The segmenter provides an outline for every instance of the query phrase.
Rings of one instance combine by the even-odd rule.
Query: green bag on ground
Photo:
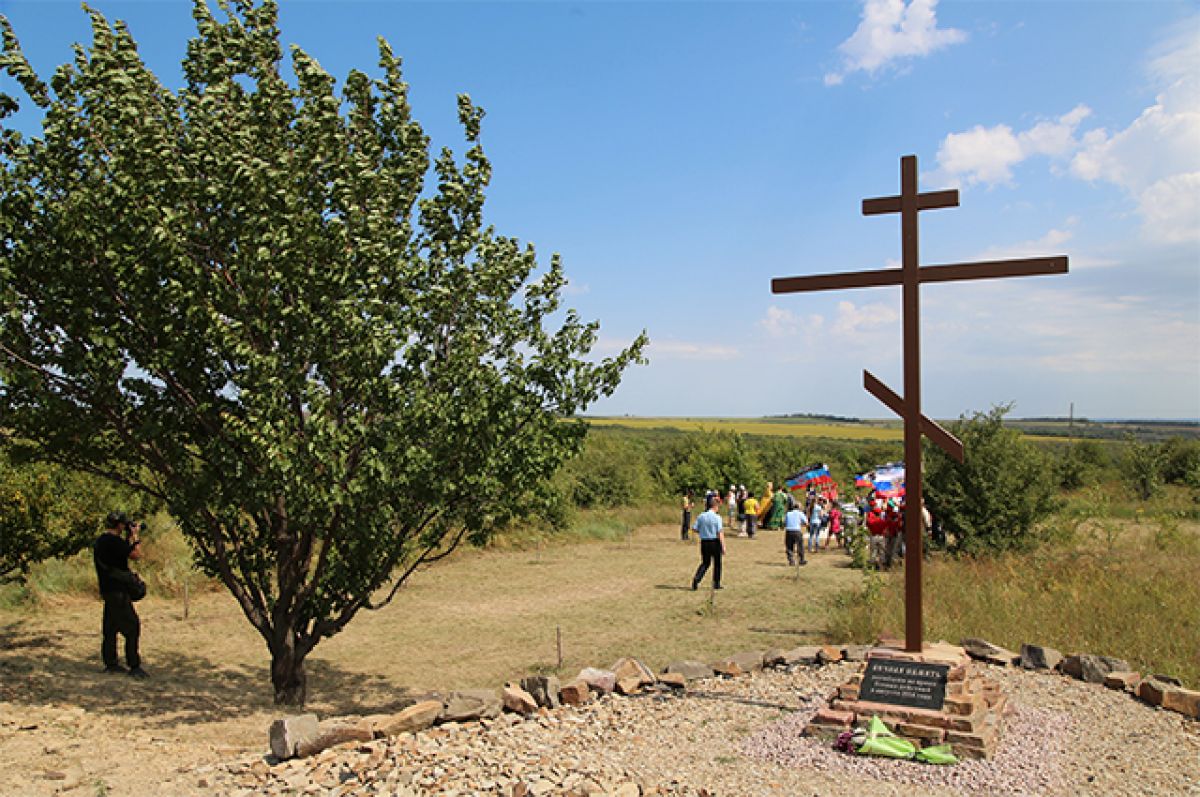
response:
[[[959,761],[953,754],[951,746],[947,744],[933,746],[918,750],[912,742],[898,737],[876,716],[872,716],[865,730],[865,737],[860,742],[857,733],[855,740],[858,754],[881,756],[904,759],[911,759],[925,763],[943,765],[955,764]]]
[[[947,744],[942,744],[934,746],[923,748],[917,751],[915,755],[915,760],[930,764],[947,765],[956,764],[959,762],[956,756],[953,754],[951,745]]]
[[[909,759],[913,758],[916,752],[916,747],[912,742],[895,736],[878,717],[872,716],[868,723],[866,738],[858,748],[857,753],[865,755],[875,755],[888,757]]]

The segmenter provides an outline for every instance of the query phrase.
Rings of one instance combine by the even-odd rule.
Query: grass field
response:
[[[781,532],[764,532],[756,540],[729,538],[724,591],[687,589],[698,559],[696,542],[681,542],[675,525],[652,525],[611,540],[549,545],[526,550],[468,550],[415,576],[387,609],[361,613],[342,633],[321,643],[308,659],[310,703],[322,713],[370,710],[387,705],[408,690],[493,686],[534,671],[572,676],[585,666],[607,667],[621,656],[636,656],[658,669],[674,658],[710,659],[742,650],[821,641],[835,594],[857,587],[861,577],[841,552],[820,553],[809,566],[797,571],[786,566]],[[208,591],[192,596],[189,618],[184,619],[182,599],[151,596],[138,606],[143,618],[143,652],[157,688],[173,683],[183,702],[265,709],[271,704],[266,649],[226,592]],[[52,681],[59,690],[78,683],[81,701],[98,667],[100,602],[90,597],[45,598],[34,613],[26,606],[0,610],[0,672],[37,674],[30,689]],[[558,634],[562,638],[562,666],[558,661]]]
[[[850,423],[831,423],[794,419],[627,417],[588,417],[588,423],[595,426],[615,426],[639,430],[664,429],[687,431],[726,431],[749,435],[820,438],[857,441],[862,440],[897,441],[904,437],[900,426],[876,422]]]
[[[924,593],[926,637],[956,641],[968,636],[982,637],[1015,651],[1024,643],[1047,645],[1067,654],[1085,652],[1124,658],[1142,673],[1167,673],[1192,686],[1200,685],[1200,524],[1162,517],[1137,520],[1106,518],[1089,520],[1066,542],[1047,545],[1030,552],[976,560],[935,560],[926,567]],[[868,642],[883,631],[903,634],[903,580],[891,576],[845,600],[833,616],[832,635]]]

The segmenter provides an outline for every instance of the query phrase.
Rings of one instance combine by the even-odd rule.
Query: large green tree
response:
[[[949,429],[962,441],[965,454],[963,463],[956,463],[937,447],[925,446],[924,498],[932,514],[939,519],[950,536],[952,551],[972,555],[1028,548],[1036,542],[1033,532],[1036,524],[1054,509],[1054,480],[1049,460],[1042,451],[1023,439],[1020,431],[1004,426],[1003,419],[1011,406],[999,405],[986,412],[977,412],[950,425]]]
[[[428,138],[410,113],[399,60],[380,39],[378,78],[352,70],[341,87],[312,58],[293,45],[285,65],[274,3],[195,1],[196,32],[183,63],[186,86],[171,92],[143,65],[130,31],[89,8],[94,38],[44,84],[29,66],[4,18],[2,66],[45,113],[40,137],[3,130],[0,148],[0,412],[4,427],[46,458],[132,487],[164,501],[192,543],[200,564],[223,581],[268,647],[276,703],[299,704],[306,696],[304,659],[319,641],[340,631],[360,610],[385,605],[414,570],[445,555],[466,536],[484,536],[521,505],[523,491],[545,480],[578,446],[585,429],[570,417],[615,388],[625,367],[641,358],[644,336],[612,359],[590,359],[597,327],[559,308],[565,279],[557,257],[540,269],[534,250],[483,225],[483,201],[491,170],[480,144],[481,111],[460,95],[457,108],[469,147],[461,163],[445,148],[431,161]],[[16,111],[16,98],[0,95],[0,114]]]

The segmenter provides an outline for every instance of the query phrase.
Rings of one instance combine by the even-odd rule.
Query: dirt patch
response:
[[[360,615],[342,634],[321,644],[308,660],[309,709],[323,716],[393,711],[416,691],[496,685],[530,671],[553,671],[557,664],[556,631],[563,630],[563,673],[572,675],[586,665],[607,666],[623,655],[636,655],[657,668],[679,657],[715,659],[732,651],[802,644],[823,626],[827,599],[860,579],[841,552],[822,552],[798,575],[774,565],[785,560],[781,532],[765,532],[754,540],[730,538],[724,589],[712,605],[707,592],[664,588],[688,584],[698,559],[696,543],[680,543],[675,526],[640,528],[628,543],[586,543],[534,551],[472,552],[417,575],[386,610]],[[150,597],[139,604],[147,682],[103,673],[99,655],[101,602],[90,598],[66,599],[37,610],[0,612],[0,781],[12,795],[198,793],[195,778],[181,775],[207,764],[266,754],[268,723],[281,713],[271,705],[266,647],[225,593],[203,593],[193,598],[186,620],[181,602]]]

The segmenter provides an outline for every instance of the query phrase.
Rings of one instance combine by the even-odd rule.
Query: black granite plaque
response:
[[[945,665],[883,658],[870,658],[867,663],[859,694],[859,700],[940,711],[943,707],[949,665]]]

